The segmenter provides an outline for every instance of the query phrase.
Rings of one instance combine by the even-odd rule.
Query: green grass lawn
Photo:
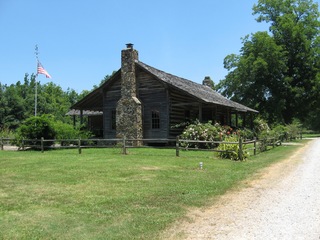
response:
[[[213,203],[215,197],[220,195],[232,187],[238,186],[240,181],[248,177],[258,170],[289,155],[300,146],[283,146],[255,156],[244,162],[217,159],[212,152],[200,152],[184,151],[180,153],[180,157],[175,157],[175,150],[161,149],[129,149],[129,155],[121,155],[119,149],[84,149],[80,156],[76,149],[47,151],[43,153],[36,151],[15,152],[11,151],[0,151],[0,239],[157,239],[165,228],[178,219],[185,215],[189,207],[202,207]],[[203,170],[199,170],[199,162],[203,162]]]

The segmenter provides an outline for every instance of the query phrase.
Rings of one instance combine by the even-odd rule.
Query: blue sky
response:
[[[205,76],[209,76],[217,83],[228,73],[223,67],[223,60],[229,54],[234,53],[238,54],[242,46],[241,38],[254,32],[268,30],[268,25],[254,21],[256,17],[252,15],[252,7],[259,0],[164,0],[160,1],[142,0],[92,0],[88,1],[80,0],[0,0],[0,25],[1,33],[0,56],[0,83],[9,85],[23,80],[25,73],[36,73],[35,44],[39,46],[39,58],[43,66],[51,75],[53,79],[46,79],[44,75],[39,75],[38,79],[42,84],[51,81],[65,89],[71,88],[79,92],[92,89],[93,85],[98,84],[105,76],[120,68],[120,54],[126,43],[133,43],[135,49],[139,50],[139,60],[147,64],[167,72],[196,82],[201,83]]]

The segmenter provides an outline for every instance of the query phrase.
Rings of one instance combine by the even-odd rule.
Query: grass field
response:
[[[212,152],[181,152],[181,157],[175,157],[175,150],[161,149],[129,149],[129,155],[121,155],[119,149],[84,149],[81,155],[77,154],[77,150],[59,150],[42,152],[32,151],[19,152],[11,151],[0,151],[0,239],[157,239],[165,228],[178,219],[183,217],[189,207],[202,207],[213,203],[215,198],[231,188],[239,185],[240,181],[248,177],[258,170],[289,155],[299,146],[283,146],[255,156],[244,162],[217,159]],[[199,170],[199,162],[203,162],[203,169]]]

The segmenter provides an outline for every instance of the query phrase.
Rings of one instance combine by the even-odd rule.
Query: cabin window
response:
[[[152,111],[152,129],[159,129],[160,127],[160,116],[159,111]]]
[[[111,129],[114,130],[116,129],[116,110],[112,110],[111,113]]]

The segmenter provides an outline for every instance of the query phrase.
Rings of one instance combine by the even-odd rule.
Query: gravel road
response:
[[[245,187],[222,196],[211,208],[192,210],[188,215],[186,220],[175,225],[165,233],[165,239],[216,239],[221,240],[242,239],[249,240],[267,239],[313,240],[320,239],[320,139],[316,139],[311,141],[288,159],[273,165],[245,183]]]

